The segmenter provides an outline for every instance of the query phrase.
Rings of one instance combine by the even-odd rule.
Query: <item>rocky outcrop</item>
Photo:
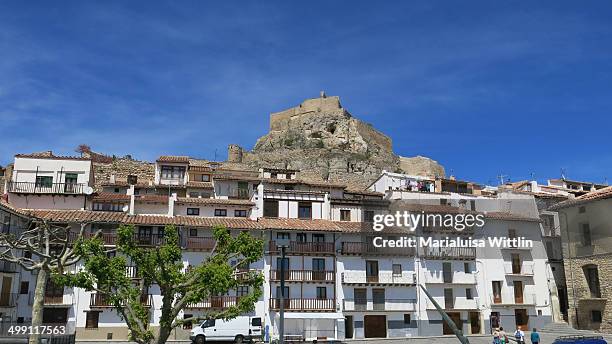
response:
[[[420,156],[414,157],[400,157],[400,168],[402,172],[411,175],[423,176],[432,178],[439,177],[445,177],[445,168],[436,161],[426,157]]]
[[[391,139],[368,124],[353,117],[341,105],[338,97],[328,97],[323,94],[318,98],[306,100],[298,106],[270,115],[270,132],[258,140],[253,150],[242,154],[242,162],[253,167],[274,167],[295,169],[312,172],[323,180],[341,181],[346,183],[364,185],[377,176],[383,170],[397,171],[400,158],[393,153]],[[236,147],[232,146],[232,151],[236,152]]]

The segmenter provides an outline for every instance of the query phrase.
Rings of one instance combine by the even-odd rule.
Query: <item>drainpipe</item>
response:
[[[168,212],[168,216],[170,217],[174,216],[174,208],[175,202],[177,199],[177,193],[171,193],[173,194],[169,197]]]
[[[573,304],[575,316],[576,328],[580,328],[578,313],[578,310],[576,306],[576,293],[574,273],[572,256],[571,253],[571,243],[569,231],[569,223],[567,219],[567,213],[563,211],[559,211],[559,214],[563,214],[565,219],[565,230],[567,239],[568,251],[568,258],[570,266],[570,276],[572,284],[572,290]],[[563,228],[561,225],[560,227],[561,231]]]

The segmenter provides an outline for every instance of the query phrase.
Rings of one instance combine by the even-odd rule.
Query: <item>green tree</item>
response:
[[[252,236],[245,231],[234,237],[225,227],[215,227],[213,231],[216,242],[211,254],[198,265],[185,267],[183,262],[179,231],[173,226],[166,226],[161,244],[155,248],[139,246],[134,239],[134,226],[121,225],[117,231],[116,255],[109,256],[100,239],[96,238],[86,241],[78,247],[83,258],[84,266],[79,272],[53,276],[57,282],[68,286],[79,287],[96,292],[98,297],[103,298],[105,303],[113,307],[127,324],[130,332],[130,339],[140,344],[165,343],[172,331],[183,324],[197,322],[205,318],[231,319],[243,313],[253,311],[255,302],[262,296],[263,274],[252,271],[238,274],[238,268],[260,260],[263,254],[263,241]],[[179,319],[179,314],[187,305],[204,301],[214,296],[223,295],[239,286],[249,286],[249,293],[239,298],[236,303],[222,310],[206,312],[203,316]],[[160,321],[158,331],[149,328],[149,309],[147,302],[146,290],[153,285],[158,286],[162,297]],[[137,267],[139,283],[134,283],[126,272],[128,261]]]
[[[0,233],[0,261],[5,261],[17,264],[23,269],[36,275],[36,283],[34,291],[32,309],[32,328],[39,328],[43,322],[44,301],[48,280],[52,274],[61,274],[70,269],[81,259],[78,247],[82,241],[87,223],[80,224],[80,232],[72,232],[69,227],[53,225],[42,219],[33,219],[26,228],[22,228],[17,232]],[[29,344],[40,344],[41,336],[39,331],[34,331],[29,337]],[[29,255],[24,254],[29,251]]]

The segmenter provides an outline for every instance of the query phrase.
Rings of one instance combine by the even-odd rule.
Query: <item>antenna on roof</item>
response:
[[[535,180],[535,173],[534,172],[530,172],[531,180]]]
[[[496,177],[499,179],[500,183],[500,185],[504,185],[505,183],[505,178],[509,176],[502,174],[501,174]]]
[[[566,178],[566,169],[564,168],[562,168],[560,169],[561,175],[562,180],[565,180]]]

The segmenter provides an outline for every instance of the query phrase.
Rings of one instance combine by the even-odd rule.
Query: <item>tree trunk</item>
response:
[[[156,342],[154,343],[159,344],[165,344],[169,337],[171,333],[171,329],[165,326],[160,326],[159,331]]]
[[[40,327],[43,322],[43,318],[44,300],[46,289],[48,275],[48,271],[42,267],[38,272],[34,294],[32,309],[32,333],[29,338],[29,344],[39,344],[41,337],[39,333]]]

